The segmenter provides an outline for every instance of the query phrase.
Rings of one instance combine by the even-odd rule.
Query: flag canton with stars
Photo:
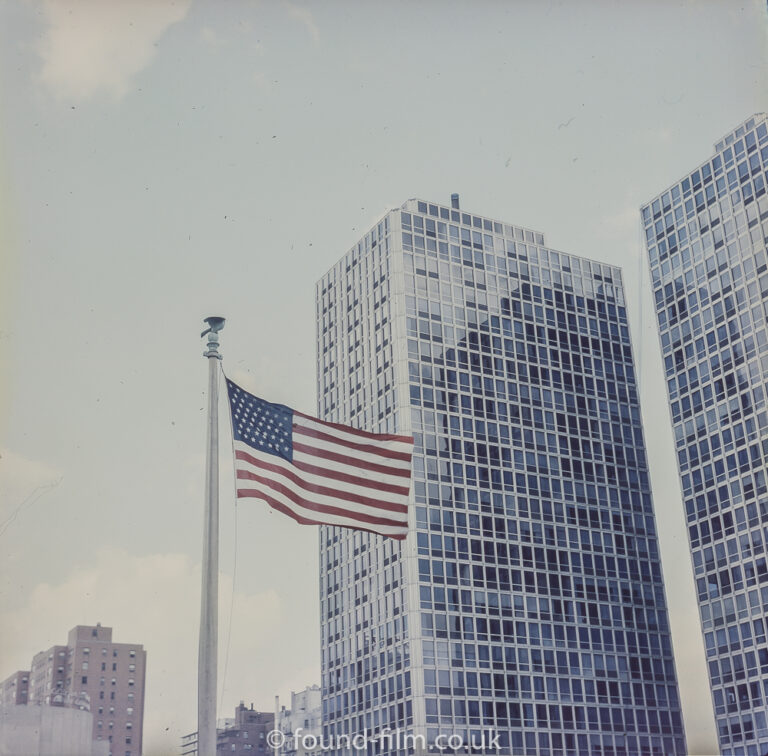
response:
[[[245,391],[227,378],[227,388],[231,405],[234,440],[243,442],[258,451],[278,456],[293,462],[293,410],[286,406],[265,401]]]

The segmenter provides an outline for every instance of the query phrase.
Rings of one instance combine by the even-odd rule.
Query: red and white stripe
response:
[[[410,487],[413,438],[409,436],[367,433],[344,425],[319,420],[293,411],[293,463],[275,455],[260,452],[240,441],[235,441],[237,496],[258,498],[302,524],[322,524],[364,530],[403,540],[408,532],[408,496]]]

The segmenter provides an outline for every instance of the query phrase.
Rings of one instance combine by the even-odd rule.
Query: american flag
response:
[[[409,436],[371,433],[305,415],[286,406],[267,402],[253,395],[226,378],[233,427],[237,496],[258,498],[302,524],[330,525],[368,531],[403,540],[408,533],[407,506],[410,485],[413,438]]]

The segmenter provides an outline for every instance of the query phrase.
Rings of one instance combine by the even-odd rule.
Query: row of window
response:
[[[736,418],[733,422],[723,426],[718,425],[719,415],[712,410],[705,414],[700,414],[695,419],[678,423],[675,428],[676,445],[678,449],[688,448],[697,442],[699,446],[696,456],[709,458],[714,454],[733,451],[737,447],[742,447],[749,441],[757,436],[759,427],[755,417]]]
[[[608,703],[657,707],[679,707],[679,701],[676,686],[650,682],[620,682],[606,679],[605,668],[595,671],[600,679],[582,679],[568,676],[581,674],[581,668],[577,662],[568,666],[568,659],[542,663],[541,652],[535,650],[531,652],[532,659],[538,655],[538,663],[531,664],[534,672],[547,672],[549,676],[505,675],[499,672],[467,672],[449,669],[424,669],[425,694],[437,694],[447,698],[488,697],[495,699],[518,698],[556,701],[562,703]]]
[[[530,325],[530,331],[518,338],[514,338],[514,333],[504,337],[490,325],[489,318],[484,311],[499,312],[498,308],[490,307],[481,301],[462,301],[462,306],[451,308],[461,312],[461,320],[457,317],[443,319],[407,317],[407,335],[435,345],[447,344],[443,350],[438,347],[438,356],[448,364],[462,363],[466,364],[473,360],[476,365],[482,366],[484,361],[475,359],[477,354],[492,354],[538,365],[552,364],[579,368],[581,359],[591,358],[604,359],[618,363],[632,364],[630,339],[607,333],[596,336],[587,331],[582,333],[579,329],[569,330],[561,326]],[[511,311],[505,308],[502,300],[501,312],[512,317]]]
[[[411,293],[414,289],[413,272],[429,278],[416,278],[415,290],[436,295],[441,292],[445,301],[450,300],[451,276],[438,276],[437,272],[430,273],[430,268],[446,273],[453,269],[454,299],[461,302],[463,297],[471,295],[476,285],[479,293],[489,290],[492,297],[497,292],[505,293],[518,287],[527,289],[544,287],[560,297],[586,297],[593,300],[624,303],[620,275],[616,273],[616,285],[598,280],[602,277],[597,273],[594,278],[530,264],[524,255],[509,250],[506,257],[482,251],[484,244],[464,242],[461,245],[430,239],[403,233],[403,244],[405,271]]]
[[[589,396],[575,393],[575,387],[582,393],[588,382],[594,392],[596,387],[607,390],[602,378],[594,378],[572,369],[570,358],[562,373],[558,372],[559,360],[552,363],[554,368],[539,367],[522,362],[460,350],[443,360],[441,355],[433,360],[423,340],[408,339],[409,364],[420,360],[418,372],[413,367],[412,372],[414,377],[430,370],[434,380],[443,381],[443,366],[447,367],[446,373],[458,367],[460,373],[468,373],[472,382],[482,381],[483,388],[492,379],[494,392],[499,381],[507,381],[506,390],[510,390],[509,383],[517,384],[517,395],[523,390],[530,398],[530,405],[538,409],[546,405],[562,412],[567,410],[585,416],[640,425],[635,386],[629,386],[620,392],[629,398],[631,405],[617,401],[619,392],[613,398]],[[427,384],[420,393],[422,400],[413,405],[445,411],[449,397],[455,412],[458,412],[458,395],[454,392],[446,392],[440,385],[436,391]],[[474,407],[481,418],[486,411],[485,403],[479,405],[474,399],[482,399],[482,394],[474,396],[470,407],[465,406],[466,389],[462,389],[462,413],[470,414]],[[513,417],[521,417],[533,423],[531,407],[521,403],[508,408]],[[551,382],[554,390],[537,386]],[[539,422],[543,425],[545,415],[538,413]],[[488,411],[495,412],[496,407],[487,406]],[[592,426],[584,423],[587,434]],[[604,432],[610,433],[610,426],[605,426]],[[556,416],[549,414],[547,418],[554,420]],[[526,382],[534,385],[523,388]],[[569,429],[579,432],[570,424]]]
[[[530,244],[536,244],[542,246],[544,242],[544,235],[538,232],[475,216],[452,209],[418,201],[417,206],[418,213],[443,220],[449,220],[466,227],[473,228]],[[403,228],[426,229],[427,233],[445,235],[446,224],[439,221],[433,221],[429,218],[406,212],[404,208],[400,213],[401,224]],[[556,256],[553,260],[559,260],[559,254],[566,260],[566,254],[552,252]]]
[[[684,369],[668,380],[668,388],[670,399],[674,400],[687,394],[692,395],[695,390],[707,385],[711,385],[711,390],[718,402],[735,395],[749,387],[751,378],[756,383],[759,378],[760,366],[755,354],[743,367],[733,366],[731,370],[719,370],[714,375],[710,370],[711,360],[705,359],[698,364],[691,365],[689,370]]]
[[[475,753],[511,753],[529,756],[581,756],[586,753],[595,756],[682,756],[685,752],[683,735],[679,733],[676,737],[644,734],[610,734],[570,732],[549,732],[532,728],[526,731],[516,730],[502,730],[489,734],[488,730],[447,727],[428,727],[425,734],[415,735],[409,731],[400,732],[397,737],[377,739],[378,732],[374,732],[373,743],[360,753],[366,756],[411,756],[416,743],[439,743],[447,754],[455,752],[446,746],[452,736],[473,747]],[[352,733],[362,731],[357,729],[359,717],[350,722],[337,724],[339,733]],[[499,751],[487,746],[494,735],[498,735]],[[759,756],[756,750],[748,756]]]
[[[700,458],[695,455],[699,448],[692,449],[690,454],[678,453],[681,473],[691,469],[688,489],[699,490],[715,485],[723,485],[728,478],[735,478],[762,466],[765,453],[762,443],[757,442],[740,449],[734,449],[729,453],[724,450],[711,460],[709,455]],[[709,437],[714,447],[719,441],[719,434]]]
[[[380,681],[404,670],[409,674],[410,651],[408,643],[404,642],[385,651],[372,650],[361,638],[365,638],[366,634],[359,634],[354,640],[348,637],[343,642],[335,644],[324,660],[323,685],[333,689],[331,693],[348,688],[348,693],[357,686],[372,681]],[[349,663],[351,658],[356,658],[355,662]]]
[[[614,335],[628,341],[626,308],[611,298],[599,299],[526,283],[506,282],[501,276],[463,270],[455,266],[440,267],[440,274],[429,272],[429,267],[420,270],[418,258],[415,263],[415,277],[409,271],[406,275],[406,313],[461,326],[466,324],[468,315],[465,304],[470,304],[473,309],[491,309],[490,324],[494,331],[513,335],[513,328],[520,328],[510,322],[504,328],[504,320],[494,313],[500,313],[535,326],[549,326],[587,335],[601,336]],[[409,267],[410,256],[405,255],[406,271]]]
[[[546,407],[564,412],[619,422],[636,415],[637,395],[634,385],[618,385],[609,379],[595,378],[584,372],[570,370],[561,372],[555,368],[538,368],[533,372],[526,363],[507,364],[503,373],[496,370],[475,371],[434,368],[428,363],[419,363],[409,360],[409,376],[413,382],[411,396],[414,405],[422,404],[417,400],[421,397],[426,408],[438,405],[440,409],[448,409],[452,412],[470,414],[476,399],[484,397],[488,400],[510,398],[511,407],[498,409],[506,418],[508,411],[511,417],[519,418],[526,405],[542,408]],[[562,430],[566,429],[566,417],[547,412],[544,416],[553,430],[556,418]],[[487,401],[481,412],[488,409]]]
[[[758,429],[754,418],[748,417],[729,426],[708,432],[698,440],[681,437],[677,443],[678,449],[678,461],[681,466],[703,464],[717,457],[741,450],[747,445],[748,441],[757,436]]]
[[[750,335],[744,342],[712,339],[711,344],[701,338],[687,344],[674,352],[674,356],[668,353],[665,358],[667,377],[695,366],[703,380],[709,380],[725,374],[741,365],[746,365],[751,375],[756,371],[753,365],[768,367],[768,352],[761,345],[759,349]]]
[[[417,532],[417,545],[419,555],[438,557],[489,564],[547,568],[559,569],[565,571],[572,569],[578,572],[584,569],[591,574],[596,568],[602,575],[606,565],[603,560],[596,566],[591,552],[625,555],[635,558],[658,559],[658,550],[655,540],[623,535],[620,531],[604,532],[597,530],[558,527],[549,527],[551,540],[547,545],[557,545],[559,549],[524,544],[524,540],[532,544],[533,527],[518,520],[517,524],[529,526],[522,531],[523,541],[502,538],[495,541],[491,538],[481,540],[458,537],[448,533]],[[707,569],[715,567],[710,548],[707,557]],[[528,511],[521,512],[521,516],[528,516]],[[446,510],[442,511],[444,521]]]
[[[765,173],[760,164],[756,158],[748,168],[746,162],[740,166],[740,187],[736,181],[730,181],[728,188],[724,178],[684,203],[688,218],[696,218],[686,223],[681,207],[676,209],[674,219],[671,212],[652,226],[645,229],[651,264],[658,272],[661,278],[666,278],[671,272],[690,267],[702,259],[702,255],[728,247],[748,249],[750,240],[759,243],[765,234],[765,222],[761,232],[759,220],[768,217]],[[661,279],[654,276],[654,286]],[[745,206],[743,211],[739,206],[742,200]],[[729,178],[736,179],[736,170]]]
[[[736,594],[734,596],[711,600],[701,604],[700,609],[703,627],[707,630],[725,625],[748,618],[750,616],[759,616],[768,615],[768,586],[764,586],[760,590],[756,588]]]
[[[677,293],[678,299],[664,305],[657,301],[657,311],[660,329],[663,333],[686,321],[690,321],[690,333],[696,338],[715,324],[721,323],[739,313],[739,320],[743,333],[749,333],[765,324],[765,309],[759,289],[750,285],[740,286],[731,294],[730,279],[740,280],[740,265],[722,270],[721,281],[727,278],[728,282],[723,285],[722,298],[713,295],[711,300],[706,292],[698,296],[695,286],[689,289],[687,297]],[[656,291],[658,301],[662,293],[660,289]],[[759,252],[764,258],[766,253]],[[688,331],[683,331],[683,335],[687,335]],[[761,272],[765,271],[764,263]]]
[[[705,280],[704,274],[712,276],[717,265],[721,274],[727,270],[721,263],[728,259],[735,269],[740,263],[749,264],[750,240],[761,218],[765,218],[768,211],[768,198],[760,195],[756,202],[743,209],[734,206],[730,198],[723,197],[719,202],[711,200],[708,206],[700,209],[696,219],[686,223],[682,216],[682,209],[676,209],[674,221],[671,215],[665,219],[666,227],[658,238],[658,247],[653,239],[649,240],[649,251],[654,289],[671,275],[684,275],[688,282],[692,281],[694,272],[699,283]]]
[[[746,499],[753,499],[757,496],[764,496],[768,490],[765,471],[757,467],[749,471],[751,465],[747,465],[744,470],[733,470],[729,477],[734,478],[728,483],[723,479],[715,479],[712,466],[705,466],[704,471],[695,468],[691,473],[681,474],[688,521],[693,522],[705,512],[704,501],[708,502],[710,511],[717,511],[739,503]],[[724,527],[726,535],[732,534],[734,516],[740,531],[756,525],[761,521],[768,522],[768,502],[761,500],[757,506],[753,501],[748,504],[746,515],[743,507],[734,510],[732,516],[729,512],[723,512],[723,519],[731,515],[730,532]],[[705,543],[709,540],[707,524],[700,522],[697,534],[692,531],[692,537],[701,538]],[[713,538],[720,537],[713,534]]]
[[[81,670],[86,671],[89,669],[89,662],[84,660],[81,664]],[[136,668],[136,664],[128,664],[128,671],[134,672]],[[101,662],[101,671],[106,671],[106,662]],[[111,671],[117,671],[117,663],[112,663]],[[71,670],[71,663],[69,667]]]
[[[510,252],[506,253],[509,259],[482,252],[482,245],[462,242],[462,246],[427,238],[425,244],[422,237],[411,238],[409,234],[403,233],[403,246],[406,256],[414,252],[416,257],[423,256],[454,265],[466,266],[465,276],[469,279],[469,271],[474,270],[472,278],[477,281],[479,271],[487,278],[487,282],[492,291],[496,291],[496,273],[509,279],[512,287],[516,285],[551,288],[555,287],[554,291],[561,296],[563,291],[567,292],[566,296],[573,296],[597,298],[624,304],[620,273],[615,273],[616,285],[600,281],[601,276],[597,274],[590,278],[535,265],[521,259],[521,255]],[[417,281],[417,290],[437,292],[431,281]]]
[[[436,482],[426,481],[422,478],[413,483],[416,504],[429,504],[435,508],[442,507],[446,510],[442,518],[447,531],[454,525],[454,513],[450,511],[450,507],[488,514],[505,515],[517,519],[570,524],[603,529],[611,532],[654,533],[653,519],[639,515],[640,511],[652,516],[650,493],[617,488],[604,484],[577,484],[567,491],[570,495],[575,491],[580,502],[585,501],[594,506],[581,506],[547,497],[541,500],[537,497],[450,485],[450,481]],[[534,542],[565,544],[565,531],[535,525],[532,532]],[[435,509],[429,509],[429,524],[440,525],[440,512]],[[524,430],[524,436],[529,447],[534,446],[530,430]],[[426,527],[426,515],[419,515],[418,522]],[[440,473],[449,476],[441,461]],[[528,532],[526,524],[520,523],[524,533]],[[475,530],[475,524],[470,522],[470,529]],[[423,510],[417,506],[417,515]]]
[[[754,153],[760,145],[768,145],[768,129],[765,122],[755,125],[755,119],[751,119],[715,146],[718,153],[713,158],[669,190],[643,208],[643,219],[647,226],[652,218],[658,218],[662,212],[666,212],[675,204],[679,204],[682,198],[690,196],[693,191],[698,191],[703,184],[710,183],[715,175],[720,175],[724,168],[732,167],[734,161],[742,160],[745,155]]]
[[[752,560],[745,560],[728,568],[710,574],[705,578],[698,578],[696,582],[699,602],[726,596],[751,588],[763,583],[768,583],[768,564],[764,555]]]
[[[85,647],[81,649],[81,653],[85,656],[90,656],[90,647]],[[128,654],[130,658],[135,658],[137,653],[135,649],[129,649]],[[119,650],[116,648],[112,648],[112,656],[117,659]],[[108,651],[106,647],[102,647],[101,652],[102,652],[102,656],[106,656]],[[74,653],[75,649],[73,648],[69,650],[70,657]],[[61,651],[58,656],[62,656],[65,654]]]
[[[130,731],[133,727],[133,723],[129,721],[125,723],[125,729]],[[98,729],[103,729],[103,720],[97,720],[96,725]],[[109,720],[108,725],[108,729],[112,730],[114,727],[114,722]]]
[[[429,490],[429,508],[416,506],[416,521],[419,528],[451,533],[482,535],[484,541],[500,540],[505,543],[529,543],[541,545],[554,545],[589,551],[625,554],[637,548],[641,554],[657,555],[655,542],[649,541],[647,548],[633,537],[648,535],[655,538],[655,529],[645,495],[616,497],[610,496],[610,502],[615,512],[608,509],[608,489],[590,491],[590,497],[602,507],[583,507],[551,500],[520,496],[441,485],[438,493],[437,484],[430,483],[426,488],[422,479],[416,483],[416,503],[426,503],[425,490]],[[462,554],[468,552],[467,546],[474,542],[460,539],[456,544]],[[457,503],[459,509],[469,508],[470,514],[450,511],[450,502]],[[582,526],[578,529],[553,526],[559,522]],[[497,555],[507,558],[507,552],[497,550]],[[602,530],[602,540],[599,531],[590,536],[587,527],[592,531]],[[482,516],[470,513],[479,509],[483,512]],[[540,524],[549,522],[553,525]]]
[[[359,688],[354,691],[329,695],[324,689],[323,702],[323,731],[326,736],[335,731],[334,720],[344,719],[357,712],[366,712],[365,716],[353,717],[353,721],[358,719],[369,720],[368,731],[389,725],[391,729],[399,728],[404,729],[407,724],[413,724],[410,678],[408,678],[397,696],[393,695],[389,706],[374,706],[370,698],[367,702],[363,697],[365,689]],[[352,729],[352,734],[363,733],[365,725],[361,725],[360,729]],[[400,680],[402,676],[397,676],[394,680]]]
[[[680,713],[676,708],[671,711],[648,708],[574,706],[557,704],[529,704],[497,700],[493,701],[453,700],[443,697],[439,699],[427,697],[425,701],[427,723],[484,725],[496,728],[509,727],[524,727],[538,730],[593,730],[599,732],[673,734],[683,735],[683,728]]]
[[[756,710],[742,716],[716,716],[719,740],[721,744],[732,743],[736,744],[746,741],[760,739],[760,752],[764,753],[768,743],[768,714],[764,711]],[[724,750],[724,756],[730,753]]]
[[[458,591],[447,590],[439,585],[421,585],[419,590],[421,608],[432,610],[437,614],[426,614],[421,626],[431,636],[460,638],[478,635],[499,637],[530,636],[535,645],[560,646],[568,642],[603,645],[612,644],[611,627],[621,630],[667,630],[666,614],[663,609],[657,610],[651,601],[630,604],[596,603],[601,599],[606,601],[607,597],[598,596],[594,585],[591,590],[575,590],[576,602],[562,601],[564,608],[573,612],[562,617],[553,625],[546,623],[528,623],[530,632],[526,634],[526,623],[502,617],[513,617],[511,608],[493,606],[494,591],[488,591],[488,604],[483,590],[474,591],[474,603],[470,598],[472,591],[462,590],[462,601],[459,605]],[[597,628],[601,626],[607,631],[603,637],[598,631],[590,635],[586,628],[579,628],[577,622],[594,623]],[[552,603],[560,604],[560,598],[555,598]],[[623,645],[623,636],[616,636]],[[536,598],[547,598],[545,593]],[[456,613],[442,614],[451,611]]]
[[[625,559],[569,552],[559,552],[559,561],[548,561],[535,562],[531,559],[524,562],[522,566],[547,571],[550,577],[549,584],[555,595],[591,598],[601,593],[609,594],[606,585],[619,585],[615,580],[604,580],[604,577],[619,577],[623,580],[641,580],[656,583],[662,582],[656,560],[642,560],[636,565],[631,564]],[[440,585],[491,587],[499,586],[502,590],[511,588],[515,591],[523,582],[524,577],[528,583],[530,572],[522,573],[518,570],[507,570],[491,557],[480,563],[473,559],[467,559],[467,563],[454,561],[450,556],[448,561],[419,559],[419,576],[422,581]],[[598,581],[580,575],[602,576]],[[751,572],[749,586],[757,585]],[[604,584],[601,591],[595,586],[599,581]],[[762,565],[760,575],[764,575],[765,569]],[[713,598],[720,594],[712,594]]]
[[[607,509],[651,513],[650,496],[647,490],[639,491],[637,484],[619,489],[617,483],[611,486],[589,482],[588,478],[581,480],[514,473],[486,466],[463,465],[419,456],[414,458],[414,468],[419,474],[419,484],[425,480],[430,487],[440,485],[440,496],[430,496],[430,503],[441,507],[448,512],[444,530],[449,532],[478,533],[481,524],[474,512],[517,515],[528,518],[529,502],[534,514],[529,516],[553,522],[551,511],[560,522],[565,508],[569,524],[577,515],[581,523],[583,509],[573,504],[589,504],[600,508],[595,511],[606,512],[600,517],[611,517]],[[440,514],[417,506],[416,513],[418,527],[441,529]],[[651,522],[636,521],[636,530],[655,534],[655,529]],[[538,503],[540,494],[551,501],[551,509],[544,508],[543,518],[538,513]],[[426,503],[426,497],[417,493],[416,504]],[[451,509],[471,511],[468,516],[459,511],[451,513]],[[509,502],[514,495],[518,497],[517,502]],[[492,506],[486,498],[494,500]]]
[[[611,643],[601,643],[600,639],[611,635],[611,631],[593,629],[577,634],[569,629],[568,633],[555,633],[563,636],[558,643],[561,650],[554,650],[551,641],[551,626],[529,623],[529,632],[526,636],[524,622],[522,634],[516,634],[504,624],[504,628],[500,625],[494,640],[497,645],[452,642],[450,664],[451,670],[476,669],[488,669],[500,674],[506,670],[510,672],[536,672],[629,680],[667,680],[674,685],[675,681],[668,638],[652,633],[615,631],[616,647]],[[422,613],[423,638],[432,638],[432,621],[438,618],[426,613]],[[434,650],[424,641],[424,665],[436,665]],[[538,648],[540,634],[549,627],[549,648]],[[640,636],[653,642],[648,646],[640,646],[636,641]],[[447,667],[448,661],[437,656],[437,665]],[[566,634],[571,647],[563,647]],[[594,653],[580,652],[574,649],[588,649]],[[536,643],[526,645],[526,638],[532,639]],[[509,645],[500,646],[503,637]],[[617,656],[611,655],[615,648]],[[517,649],[514,641],[517,637]]]
[[[572,490],[575,482],[592,484],[597,492],[596,481],[601,481],[605,490],[631,489],[649,491],[648,471],[633,466],[633,460],[611,458],[603,462],[603,455],[592,457],[585,451],[579,456],[540,452],[525,452],[505,447],[452,439],[447,453],[439,455],[446,460],[432,467],[440,469],[440,478],[446,482],[452,478],[459,484],[466,479],[466,485],[477,485],[477,479],[494,482],[493,489],[512,491],[516,489],[539,488],[558,494],[564,490]],[[733,476],[740,470],[745,472],[755,465],[748,463],[749,458],[745,449],[726,460]],[[437,450],[427,449],[426,455],[417,447],[413,469],[423,474],[428,462],[438,455]],[[465,509],[463,500],[445,503],[449,506]],[[531,475],[543,476],[539,481],[531,483]],[[449,462],[450,459],[464,459],[465,463]],[[447,439],[437,439],[437,443],[441,442],[447,447]],[[467,453],[460,456],[459,448],[466,449]],[[752,459],[759,461],[759,454]],[[717,461],[714,470],[721,464]],[[694,481],[698,480],[694,470]],[[427,444],[433,439],[426,439]]]
[[[768,649],[761,648],[753,651],[749,650],[744,653],[730,653],[726,656],[710,661],[708,667],[712,688],[752,677],[760,676],[764,678],[768,675]],[[763,699],[755,683],[745,683],[738,686],[739,690],[753,690],[752,705],[762,705]],[[719,691],[728,700],[727,692],[735,689],[728,686],[724,691]],[[764,681],[767,693],[765,700],[768,701],[768,677]],[[739,708],[747,708],[745,700],[745,705]],[[748,644],[752,645],[751,637]],[[734,647],[738,650],[738,644]]]
[[[741,558],[745,559],[765,553],[764,539],[768,544],[768,527],[763,528],[757,528],[736,538],[731,538],[726,542],[722,542],[700,549],[696,549],[694,553],[694,572],[698,576],[716,568],[722,567],[731,562],[737,562]]]

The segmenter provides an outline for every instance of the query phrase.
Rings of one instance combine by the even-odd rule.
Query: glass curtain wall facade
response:
[[[768,538],[768,416],[765,409],[768,380],[768,274],[766,248],[768,233],[768,175],[768,131],[765,115],[754,116],[716,145],[715,156],[641,208],[649,259],[704,638],[721,754],[757,756],[768,753],[768,650],[765,619],[768,614],[768,568],[765,561]]]
[[[401,729],[433,743],[441,733],[480,743],[490,730],[499,737],[499,753],[559,756],[582,754],[684,754],[685,745],[621,275],[617,268],[547,249],[540,233],[415,199],[388,214],[317,283],[319,416],[376,431],[412,432],[416,440],[410,535],[402,544],[367,533],[321,528],[322,681],[324,738]],[[377,738],[367,752],[393,754],[419,753],[408,743]]]

